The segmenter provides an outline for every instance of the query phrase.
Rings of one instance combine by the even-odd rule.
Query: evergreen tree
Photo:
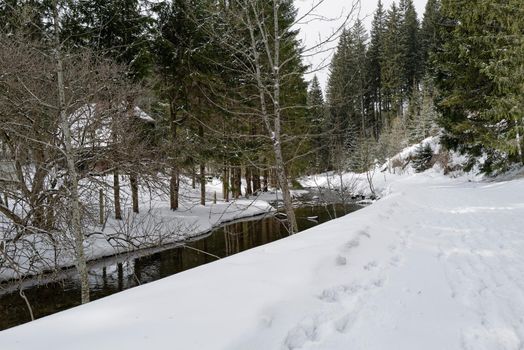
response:
[[[436,50],[439,45],[438,27],[441,23],[440,6],[440,0],[428,0],[425,7],[425,10],[420,32],[420,42],[422,65],[422,71],[425,72],[432,69],[431,60],[431,56]]]
[[[78,46],[89,47],[128,66],[129,71],[128,75],[132,80],[139,81],[147,76],[151,67],[151,60],[148,42],[148,34],[151,18],[144,14],[142,0],[93,0],[91,1],[78,1],[70,2],[69,14],[65,17],[62,36],[67,39],[69,46]]]
[[[194,168],[195,162],[200,163],[200,179],[201,189],[205,188],[204,175],[207,144],[204,140],[204,116],[211,115],[206,104],[207,98],[203,94],[214,79],[216,65],[212,63],[219,51],[208,32],[208,12],[210,3],[205,1],[196,3],[186,0],[175,0],[170,3],[159,3],[154,9],[158,16],[156,24],[157,32],[154,44],[154,54],[156,71],[158,78],[157,92],[161,100],[168,105],[167,117],[162,121],[162,128],[168,146],[166,151],[170,160],[171,175],[170,188],[170,205],[172,210],[178,209],[179,182],[180,174],[183,167]],[[179,137],[183,125],[187,137]],[[205,202],[203,197],[201,203]]]
[[[328,141],[329,139],[326,133],[326,111],[322,91],[317,76],[315,75],[312,80],[308,93],[307,106],[308,104],[308,118],[311,124],[310,128],[312,148],[315,156],[314,161],[310,162],[310,168],[314,169],[319,172],[326,171],[328,167],[329,154]]]
[[[350,56],[351,38],[348,30],[344,29],[341,35],[335,52],[331,61],[329,77],[327,85],[327,102],[329,110],[329,127],[333,132],[333,138],[332,142],[337,149],[343,149],[347,147],[352,136],[352,127],[350,120],[354,110],[349,96],[351,92],[351,82],[353,78],[350,68]]]
[[[351,37],[350,56],[350,64],[352,81],[351,91],[350,95],[353,100],[355,114],[353,118],[353,124],[359,128],[362,135],[372,135],[369,129],[371,125],[368,119],[365,97],[368,89],[367,78],[366,44],[368,40],[368,36],[364,27],[361,21],[358,19],[350,32]]]
[[[364,134],[368,132],[371,123],[367,119],[367,108],[365,99],[367,91],[367,72],[366,49],[367,34],[363,26],[361,21],[357,21],[351,29],[343,31],[330,67],[330,77],[328,81],[328,102],[330,109],[330,118],[333,129],[338,131],[337,143],[345,148],[350,149],[349,145],[355,143],[355,136],[354,131],[358,130],[358,133]]]
[[[19,34],[24,36],[29,40],[44,40],[48,42],[52,35],[52,20],[51,16],[52,10],[52,3],[49,1],[35,0],[2,0],[0,3],[0,33],[4,33],[8,35]],[[61,4],[63,13],[63,17],[67,16],[69,9],[66,3]]]
[[[430,136],[435,136],[438,132],[437,121],[439,117],[434,101],[435,100],[433,83],[431,78],[426,78],[421,86],[420,91],[416,90],[413,94],[408,111],[408,118],[407,118],[409,133],[409,138],[411,143],[418,143]]]
[[[390,120],[394,115],[401,115],[402,110],[403,58],[403,52],[400,40],[401,36],[401,17],[398,8],[394,2],[386,16],[385,29],[383,43],[383,48],[381,58],[381,73],[382,91],[384,110],[388,112]]]
[[[433,156],[433,152],[431,147],[429,143],[421,144],[418,146],[412,159],[413,164],[413,168],[414,168],[416,172],[423,172],[431,167],[431,163]]]
[[[385,13],[381,0],[379,0],[373,19],[370,36],[371,37],[369,47],[367,51],[367,72],[368,104],[372,114],[372,121],[373,135],[377,140],[382,127],[382,97],[381,90],[382,84],[381,75],[381,71],[383,44],[383,39],[385,27]]]
[[[504,167],[509,162],[522,161],[522,113],[524,90],[522,83],[523,79],[523,59],[524,41],[522,33],[524,10],[519,0],[513,0],[502,3],[480,0],[469,6],[453,1],[444,0],[441,7],[444,25],[440,27],[443,43],[437,54],[437,81],[440,95],[439,106],[442,113],[441,124],[445,130],[444,141],[449,147],[461,149],[477,157],[483,152],[487,155],[484,170],[489,172],[498,167]]]
[[[412,0],[401,0],[399,6],[400,26],[399,33],[399,37],[401,48],[402,84],[403,93],[405,98],[409,98],[414,88],[416,89],[420,80],[421,74],[421,56],[419,38],[419,23],[413,2]]]

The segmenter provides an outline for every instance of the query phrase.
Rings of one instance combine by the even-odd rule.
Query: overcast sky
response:
[[[352,8],[352,0],[324,0],[314,11],[314,16],[309,16],[302,21],[299,25],[300,33],[299,37],[302,39],[303,43],[306,48],[314,48],[319,42],[323,41],[331,35],[343,22]],[[332,41],[329,45],[325,45],[320,49],[314,50],[307,50],[305,59],[307,63],[313,66],[323,88],[324,88],[328,77],[328,70],[327,66],[333,53],[332,48],[336,47],[336,41]],[[377,5],[378,0],[361,0],[359,11],[355,11],[349,23],[353,23],[357,16],[362,19],[366,27],[369,31],[371,25],[372,17]],[[322,0],[295,0],[295,5],[299,12],[299,18]],[[423,14],[425,5],[427,0],[413,0],[420,20]],[[385,9],[389,8],[394,0],[382,0]],[[312,77],[313,72],[307,76],[308,81]]]

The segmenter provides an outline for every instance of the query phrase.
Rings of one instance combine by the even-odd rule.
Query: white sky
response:
[[[306,19],[299,23],[300,34],[303,44],[306,48],[312,48],[316,45],[330,36],[334,31],[338,29],[350,12],[352,5],[352,0],[295,0],[295,5],[299,12],[299,18],[309,11],[314,5],[321,3],[314,11],[314,16],[311,15]],[[333,50],[337,43],[335,40],[319,49],[307,51],[305,59],[306,63],[311,64],[315,71],[307,76],[308,80],[312,77],[313,73],[317,75],[323,90],[325,86],[328,78],[328,66]],[[362,19],[369,33],[374,10],[375,12],[378,0],[361,0],[359,11],[355,11],[349,23],[353,23],[357,16]],[[427,0],[413,0],[420,20],[423,14],[425,5]],[[389,9],[394,0],[382,0],[385,10]]]

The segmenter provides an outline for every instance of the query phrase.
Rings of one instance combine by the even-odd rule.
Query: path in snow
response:
[[[147,349],[151,348],[210,349],[356,349],[448,350],[524,349],[524,180],[502,183],[472,183],[450,179],[430,173],[401,179],[391,185],[391,194],[374,205],[289,238],[122,293],[0,333],[0,349],[31,349],[41,344],[53,344],[54,349],[67,349],[74,344],[75,349]]]

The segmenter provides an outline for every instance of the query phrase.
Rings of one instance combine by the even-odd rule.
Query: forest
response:
[[[278,188],[289,234],[298,233],[292,194],[301,177],[324,173],[338,174],[389,171],[398,166],[392,159],[403,149],[431,137],[438,137],[441,149],[461,153],[465,158],[464,171],[475,170],[490,177],[523,166],[524,100],[524,7],[521,0],[428,0],[423,14],[417,14],[412,0],[399,0],[386,9],[379,0],[368,32],[362,20],[348,21],[334,34],[338,41],[330,60],[328,82],[324,88],[302,57],[310,50],[301,42],[297,25],[302,20],[293,0],[181,0],[159,1],[135,0],[4,0],[0,2],[0,279],[14,280],[53,271],[71,255],[82,285],[81,303],[90,302],[86,240],[109,220],[126,224],[130,216],[148,212],[144,193],[160,193],[168,199],[169,211],[180,211],[187,187],[200,193],[199,206],[250,198]],[[410,162],[419,173],[440,162],[446,174],[455,170],[442,154],[420,144]],[[213,178],[221,183],[221,191],[210,196],[208,187]],[[41,256],[43,247],[52,246],[52,256]],[[132,241],[121,243],[138,248],[143,243]],[[142,240],[151,246],[159,243],[147,237]],[[372,199],[379,197],[370,181]]]

